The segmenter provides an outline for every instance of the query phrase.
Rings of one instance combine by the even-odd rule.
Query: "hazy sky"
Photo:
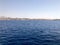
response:
[[[60,0],[0,0],[0,16],[14,17],[21,17],[24,18],[22,17],[27,18],[60,18]]]

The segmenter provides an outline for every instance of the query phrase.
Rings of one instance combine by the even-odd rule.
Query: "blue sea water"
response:
[[[0,45],[60,45],[60,21],[46,20],[0,20]]]

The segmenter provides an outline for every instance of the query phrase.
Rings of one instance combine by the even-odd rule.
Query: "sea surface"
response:
[[[60,45],[60,21],[58,20],[0,20],[0,45]]]

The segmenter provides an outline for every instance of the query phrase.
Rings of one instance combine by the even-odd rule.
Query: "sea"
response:
[[[0,45],[60,45],[60,21],[58,20],[0,20]]]

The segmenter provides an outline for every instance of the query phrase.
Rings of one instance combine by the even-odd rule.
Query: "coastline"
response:
[[[55,20],[53,21],[58,20],[60,20],[60,19],[48,19],[36,18],[17,18],[5,17],[0,17],[0,20]]]

